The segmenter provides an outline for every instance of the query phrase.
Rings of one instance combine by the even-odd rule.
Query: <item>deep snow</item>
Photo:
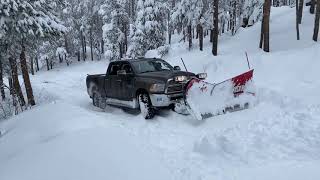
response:
[[[306,10],[304,15],[300,41],[295,41],[295,8],[272,8],[271,29],[271,53],[265,53],[258,49],[260,27],[259,23],[250,28],[240,29],[235,37],[224,36],[220,38],[219,57],[213,57],[210,52],[210,45],[207,40],[205,52],[200,52],[196,49],[188,52],[186,44],[173,44],[169,55],[164,58],[174,65],[181,65],[180,58],[184,59],[189,69],[195,72],[208,72],[208,82],[218,82],[246,71],[247,67],[244,51],[248,52],[251,64],[255,71],[254,78],[257,88],[258,104],[251,109],[215,117],[200,122],[189,116],[180,115],[170,111],[162,111],[153,121],[146,121],[138,114],[125,112],[119,109],[110,107],[103,111],[93,107],[86,91],[85,82],[86,74],[106,72],[107,62],[87,62],[57,69],[50,72],[41,72],[31,77],[39,105],[33,109],[10,119],[0,124],[0,129],[6,133],[0,139],[0,180],[41,179],[165,179],[188,180],[253,180],[288,179],[320,179],[320,98],[318,92],[320,88],[319,71],[320,44],[311,40],[313,17]]]

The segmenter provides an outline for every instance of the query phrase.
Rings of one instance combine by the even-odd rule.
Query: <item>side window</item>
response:
[[[118,70],[120,70],[120,66],[117,64],[112,64],[109,66],[111,66],[109,71],[109,75],[117,75]]]
[[[124,71],[128,74],[132,74],[133,72],[133,70],[130,64],[128,63],[124,63],[121,68],[121,70],[126,70]]]

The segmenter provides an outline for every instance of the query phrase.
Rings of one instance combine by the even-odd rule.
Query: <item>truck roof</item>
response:
[[[138,58],[126,59],[122,59],[117,61],[139,61],[154,60],[163,60],[159,58],[147,58],[141,57],[143,58]]]

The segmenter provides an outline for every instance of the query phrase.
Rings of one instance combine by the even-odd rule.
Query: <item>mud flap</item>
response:
[[[223,114],[227,112],[232,112],[242,110],[247,108],[254,103],[255,99],[255,94],[254,85],[252,80],[253,74],[253,69],[247,72],[233,78],[224,81],[217,84],[212,84],[198,79],[194,79],[189,82],[186,88],[186,95],[185,100],[187,107],[189,111],[196,119],[201,120],[214,116]]]

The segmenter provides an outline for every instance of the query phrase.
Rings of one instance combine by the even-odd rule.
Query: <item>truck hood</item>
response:
[[[169,79],[173,78],[177,76],[186,76],[190,78],[191,76],[195,76],[195,74],[190,72],[180,71],[159,71],[155,72],[150,72],[138,74],[139,77],[151,78],[157,80],[163,81],[165,82]]]

